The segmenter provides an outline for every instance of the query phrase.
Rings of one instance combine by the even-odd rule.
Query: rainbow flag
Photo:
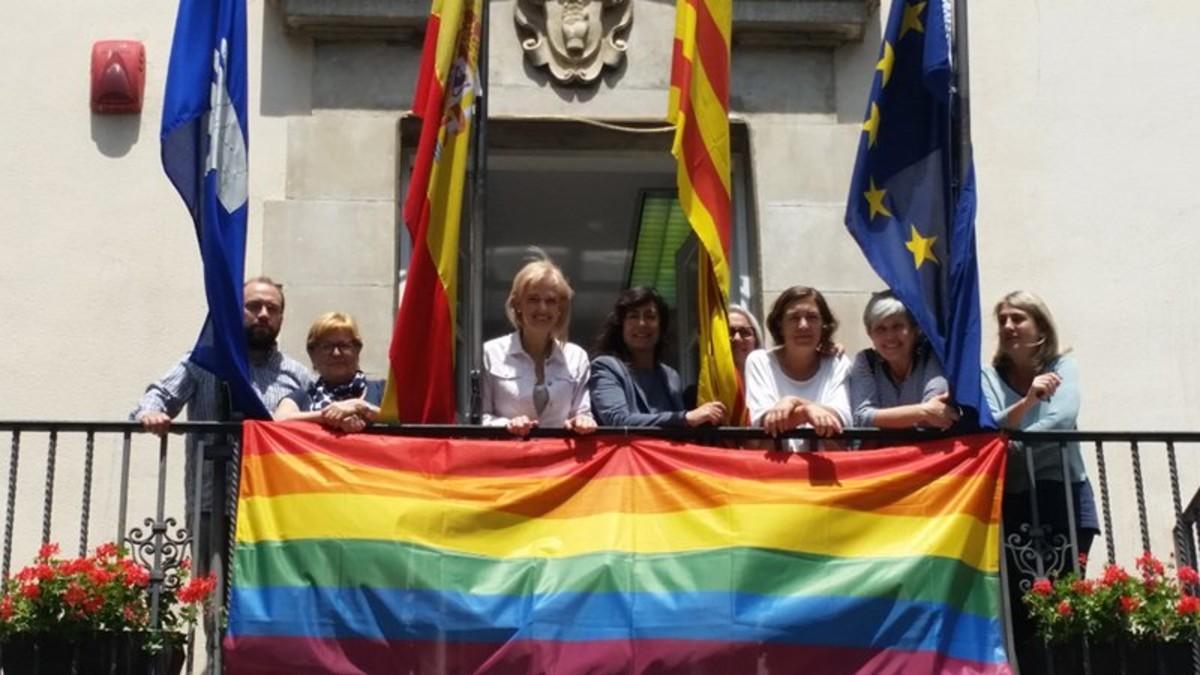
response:
[[[455,330],[460,224],[474,104],[477,92],[482,0],[433,0],[413,105],[413,114],[422,119],[422,129],[403,212],[413,244],[403,293],[389,349],[390,365],[381,413],[382,420],[421,423],[454,423],[456,416],[454,376]]]
[[[751,672],[878,673],[1008,673],[998,617],[999,516],[1006,445],[1000,436],[984,435],[877,451],[799,454],[716,449],[666,441],[610,438],[530,441],[457,441],[357,435],[335,437],[308,423],[246,423],[226,661],[228,673],[536,673]]]
[[[732,28],[732,0],[677,0],[668,118],[676,128],[672,153],[676,157],[679,201],[701,245],[698,257],[699,374],[697,391],[700,402],[722,401],[730,412],[728,420],[735,425],[748,421],[741,382],[733,359],[727,317],[730,282],[729,260],[732,232],[731,182],[730,173],[731,159],[729,125],[730,39]]]

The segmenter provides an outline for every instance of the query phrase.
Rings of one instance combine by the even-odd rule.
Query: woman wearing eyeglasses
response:
[[[750,353],[762,346],[762,331],[757,320],[747,308],[739,305],[731,305],[728,309],[728,321],[733,357],[738,372],[744,375],[746,360]]]
[[[349,314],[331,311],[317,318],[310,328],[307,339],[307,351],[319,378],[305,389],[297,390],[281,401],[274,413],[275,420],[302,420],[317,421],[329,427],[348,432],[360,431],[377,416],[383,393],[383,381],[369,380],[359,368],[359,358],[363,343],[357,323]]]
[[[812,427],[819,436],[831,436],[841,432],[851,419],[847,382],[851,364],[848,358],[836,351],[833,335],[838,324],[822,294],[814,288],[795,286],[783,292],[775,302],[767,318],[767,328],[777,346],[769,350],[760,349],[747,356],[745,368],[746,397],[752,423],[761,426],[772,435],[799,427]],[[793,449],[803,449],[803,444],[797,441],[790,444]]]

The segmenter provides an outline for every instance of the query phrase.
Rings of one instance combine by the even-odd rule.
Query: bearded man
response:
[[[293,392],[306,389],[313,377],[306,367],[277,350],[276,341],[282,325],[285,302],[281,286],[267,277],[255,277],[244,284],[243,320],[247,342],[252,384],[268,410],[274,410],[281,400]],[[161,435],[168,432],[172,420],[186,406],[188,419],[192,421],[210,421],[229,420],[232,416],[229,397],[221,380],[192,362],[186,353],[161,379],[149,385],[130,418],[140,422],[145,430]],[[199,546],[194,552],[202,569],[207,567],[209,554],[207,525],[213,511],[211,501],[211,462],[204,462],[200,531],[193,533]],[[195,450],[198,439],[192,433],[186,438],[185,487],[188,520],[192,517],[192,499],[197,457]],[[231,470],[228,485],[235,486],[236,473]]]

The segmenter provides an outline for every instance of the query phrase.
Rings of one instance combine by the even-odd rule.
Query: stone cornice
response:
[[[734,0],[734,43],[740,46],[833,46],[861,40],[880,0]],[[423,33],[430,0],[276,0],[285,23],[294,32],[324,39],[353,39],[418,41]]]

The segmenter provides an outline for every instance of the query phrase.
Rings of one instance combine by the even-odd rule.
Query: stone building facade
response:
[[[1200,145],[1200,91],[1191,85],[1192,31],[1200,22],[1200,3],[1176,0],[1096,6],[1082,1],[986,0],[970,4],[973,127],[980,192],[978,236],[985,316],[1001,293],[1019,287],[1041,292],[1057,314],[1065,343],[1074,346],[1084,376],[1083,426],[1094,429],[1197,428],[1200,387],[1187,365],[1200,360],[1200,315],[1191,310],[1200,285],[1193,260],[1200,236],[1191,223],[1200,206],[1189,161]],[[172,3],[62,1],[22,4],[0,27],[9,108],[0,114],[0,232],[0,304],[11,346],[0,357],[6,384],[0,418],[120,419],[145,385],[191,344],[204,313],[198,256],[188,215],[160,171],[157,134],[175,9]],[[366,333],[365,365],[381,374],[408,249],[398,211],[418,129],[409,114],[428,4],[425,0],[250,0],[250,272],[273,275],[288,288],[285,350],[303,358],[303,332],[318,313],[336,308],[358,315]],[[630,0],[623,53],[589,82],[562,83],[521,46],[531,30],[516,19],[526,0],[496,0],[490,4],[490,187],[485,272],[485,331],[498,328],[498,300],[524,247],[535,243],[565,261],[581,293],[579,340],[587,341],[586,320],[609,303],[633,233],[613,233],[612,221],[631,229],[642,195],[674,186],[669,132],[664,131],[674,14],[674,0]],[[883,21],[878,0],[735,0],[732,91],[737,237],[735,299],[762,311],[783,288],[799,282],[826,290],[842,323],[840,338],[851,351],[866,344],[858,317],[868,293],[881,287],[842,225],[845,198]],[[147,44],[147,103],[141,116],[93,117],[87,107],[87,54],[93,40],[135,38]],[[1186,456],[1183,479],[1189,491],[1200,477],[1200,462]],[[984,352],[995,343],[988,323]],[[1135,527],[1131,512],[1119,526]]]

